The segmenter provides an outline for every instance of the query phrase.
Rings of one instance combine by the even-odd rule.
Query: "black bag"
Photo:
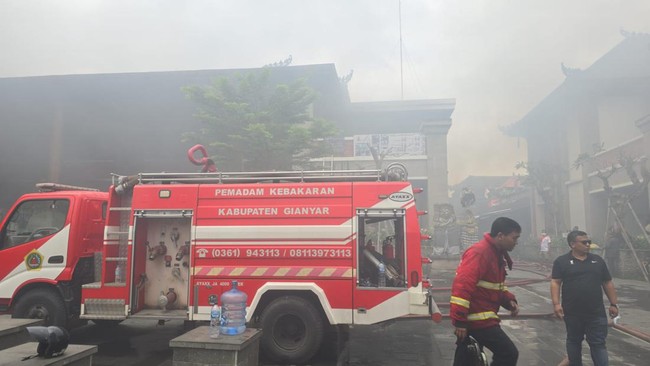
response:
[[[468,336],[461,342],[457,343],[457,347],[455,353],[453,366],[488,366],[487,357],[483,351],[483,347],[472,336]]]

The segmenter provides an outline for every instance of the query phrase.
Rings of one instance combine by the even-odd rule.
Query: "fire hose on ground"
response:
[[[649,343],[650,343],[650,334],[616,323],[612,321],[610,321],[610,326],[618,330],[638,338]]]
[[[644,332],[630,327],[628,326],[616,323],[610,320],[609,326],[622,332],[635,337],[646,342],[650,343],[650,334]],[[525,314],[520,314],[515,317],[509,314],[499,314],[500,319],[542,319],[546,318],[559,320],[554,313],[523,313]],[[450,314],[441,314],[441,319],[450,319]],[[446,304],[438,304],[438,307],[447,307],[450,305],[445,303]]]
[[[550,275],[526,268],[528,266],[516,266],[517,269],[534,273],[542,276],[545,278],[537,279],[530,279],[511,281],[506,284],[510,287],[523,286],[541,282],[550,281]],[[647,342],[650,343],[650,334],[644,332],[616,322],[612,320],[609,321],[609,326],[613,328]],[[527,313],[519,314],[515,317],[509,314],[499,314],[499,317],[503,319],[541,319],[543,318],[558,319],[554,312],[550,312],[546,313]],[[451,291],[451,287],[433,287],[428,290],[434,292]],[[437,316],[438,319],[450,319],[450,314],[439,312],[440,316]],[[449,308],[449,303],[438,303],[437,305],[438,309],[443,308]]]

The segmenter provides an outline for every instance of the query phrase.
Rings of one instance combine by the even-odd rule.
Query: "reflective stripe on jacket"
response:
[[[483,239],[466,250],[462,257],[453,283],[450,304],[450,315],[454,326],[472,329],[478,329],[496,325],[501,321],[497,314],[500,306],[510,310],[510,302],[516,298],[510,293],[505,285],[506,271],[506,263],[509,259],[508,253],[498,250],[489,234],[485,234]]]

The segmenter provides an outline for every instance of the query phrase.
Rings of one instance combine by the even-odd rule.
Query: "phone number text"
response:
[[[280,258],[284,257],[295,258],[351,258],[352,254],[351,249],[320,249],[310,248],[280,249],[237,249],[220,249],[212,249],[212,257],[219,258]]]

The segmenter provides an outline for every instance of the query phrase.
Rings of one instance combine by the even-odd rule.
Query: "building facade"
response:
[[[184,86],[207,85],[219,77],[229,78],[260,69],[231,69],[227,70],[211,70],[0,78],[0,154],[4,157],[0,162],[0,215],[20,195],[34,190],[34,183],[51,182],[90,187],[105,190],[111,182],[111,173],[127,175],[145,171],[185,172],[196,169],[187,161],[186,152],[192,145],[182,141],[183,133],[201,128],[201,122],[193,117],[198,108],[181,92]],[[387,151],[385,162],[398,161],[405,163],[416,184],[425,188],[423,210],[433,207],[433,202],[447,201],[447,159],[446,138],[455,104],[455,100],[390,101],[367,103],[351,103],[345,78],[340,78],[333,64],[268,67],[270,81],[276,83],[290,83],[301,79],[319,95],[310,109],[315,117],[332,121],[341,132],[341,141],[354,140],[354,136],[381,135],[422,134],[424,147],[419,154],[395,154]],[[320,160],[332,164],[329,168],[340,169],[366,167],[375,168],[372,157],[352,154],[341,151],[335,156]]]
[[[623,33],[623,41],[584,70],[567,68],[562,64],[562,69],[566,77],[565,81],[520,120],[508,128],[508,134],[527,138],[529,164],[545,164],[562,177],[560,191],[557,197],[559,209],[558,215],[552,215],[544,202],[538,194],[533,202],[535,223],[534,228],[537,233],[558,223],[548,221],[558,217],[562,220],[557,229],[563,232],[576,226],[589,232],[597,238],[604,238],[606,230],[617,220],[610,207],[616,207],[623,223],[633,236],[642,234],[635,215],[641,223],[650,220],[650,206],[648,198],[647,174],[650,139],[648,129],[650,118],[650,35]]]

